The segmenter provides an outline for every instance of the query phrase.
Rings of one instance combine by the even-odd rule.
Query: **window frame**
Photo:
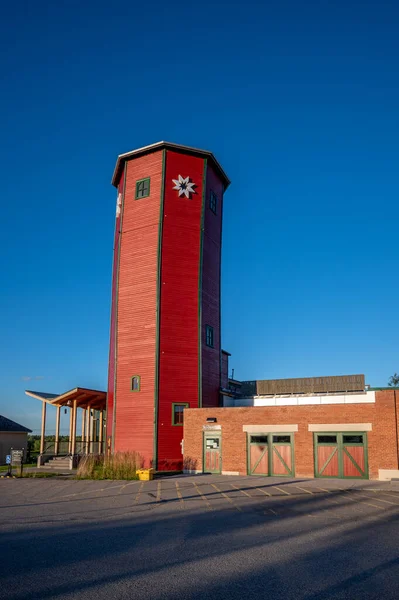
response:
[[[141,376],[139,375],[133,375],[131,378],[131,385],[130,383],[131,392],[136,393],[140,392],[141,390]],[[136,379],[138,380],[138,389],[134,389],[133,384],[133,380]]]
[[[189,408],[189,403],[185,402],[175,402],[177,403],[172,403],[172,426],[176,426],[181,427],[184,425],[184,416],[182,423],[176,423],[175,420],[175,407],[178,406],[182,406],[184,407],[182,413],[183,416],[184,414],[184,408]]]
[[[214,348],[214,327],[210,326],[211,325],[206,325],[205,330],[205,342],[207,347]],[[209,344],[208,342],[209,339]]]
[[[150,177],[146,177],[136,181],[135,188],[135,200],[139,200],[150,196]],[[148,182],[148,193],[144,195],[138,195],[138,189],[140,184],[147,182]]]
[[[210,191],[209,202],[209,207],[212,212],[216,215],[217,215],[218,197],[216,193],[212,190]]]

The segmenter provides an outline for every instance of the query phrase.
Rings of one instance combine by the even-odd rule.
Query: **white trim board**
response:
[[[372,431],[372,423],[349,423],[333,424],[330,423],[326,424],[312,424],[308,425],[308,432],[339,432],[348,431],[352,432],[363,431]]]
[[[279,424],[277,425],[243,425],[243,432],[252,433],[283,433],[298,432],[298,424]]]

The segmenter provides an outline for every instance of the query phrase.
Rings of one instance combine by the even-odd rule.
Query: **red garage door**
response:
[[[354,478],[368,479],[367,446],[367,434],[364,432],[325,432],[321,433],[315,433],[315,477]]]

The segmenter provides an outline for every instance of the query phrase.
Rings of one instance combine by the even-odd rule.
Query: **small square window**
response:
[[[141,380],[140,376],[136,375],[131,378],[131,391],[134,392],[140,392]]]
[[[210,197],[209,204],[210,208],[214,214],[217,214],[217,201],[218,199],[216,194],[212,191],[210,193]]]
[[[138,181],[136,183],[135,199],[139,199],[147,197],[150,195],[150,178],[146,178]]]
[[[213,348],[214,346],[214,328],[208,325],[206,327],[206,345]]]
[[[172,425],[182,426],[183,425],[184,409],[189,407],[189,403],[173,403],[172,406]]]

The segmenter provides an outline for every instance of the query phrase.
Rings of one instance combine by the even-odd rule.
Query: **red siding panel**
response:
[[[115,337],[116,315],[117,307],[116,303],[117,299],[117,274],[119,254],[120,225],[121,223],[120,212],[124,183],[124,172],[118,185],[117,200],[117,209],[115,227],[113,255],[112,285],[111,298],[111,312],[110,335],[109,361],[108,372],[107,401],[107,417],[106,424],[107,438],[112,436],[113,416],[114,398],[115,354]]]
[[[220,305],[220,284],[222,213],[223,203],[223,184],[217,176],[212,167],[208,165],[206,181],[203,246],[202,275],[202,399],[202,407],[215,407],[219,405],[221,378],[221,352]],[[206,347],[206,324],[214,328],[214,348]],[[209,201],[211,190],[215,193],[218,199],[216,215],[210,208]]]
[[[182,457],[180,443],[183,437],[183,428],[179,426],[172,426],[172,403],[181,402],[188,403],[190,407],[198,407],[198,325],[199,303],[198,293],[202,196],[204,163],[203,159],[189,155],[168,151],[166,157],[162,251],[160,318],[159,388],[158,425],[158,469],[173,470],[182,467]],[[172,181],[180,176],[190,178],[196,185],[192,198],[179,197]]]
[[[121,242],[118,278],[117,348],[116,393],[115,451],[140,451],[145,461],[148,466],[153,458],[154,389],[155,385],[157,286],[158,251],[158,235],[162,181],[162,161],[163,153],[160,151],[131,160],[126,167],[126,187],[123,208]],[[139,200],[135,200],[135,191],[136,181],[150,176],[150,196]],[[131,392],[131,379],[132,375],[139,375],[141,379],[141,388],[139,392]]]

